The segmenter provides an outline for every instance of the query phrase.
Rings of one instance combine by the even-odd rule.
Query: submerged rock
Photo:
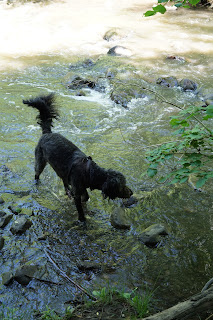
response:
[[[167,56],[166,59],[180,62],[185,62],[186,61],[185,58],[179,56],[171,55],[169,56]]]
[[[10,229],[13,234],[21,234],[25,232],[25,231],[31,227],[32,223],[32,222],[28,217],[24,216],[19,216],[21,217],[18,217],[16,221],[15,220],[11,228]]]
[[[76,96],[86,96],[86,93],[82,90],[80,90],[76,92]]]
[[[14,270],[16,271],[9,271],[2,274],[2,283],[3,285],[7,285],[11,284],[12,281],[15,280],[22,285],[27,285],[32,279],[35,273],[38,269],[39,268],[35,265],[24,265]]]
[[[117,207],[119,208],[115,208],[115,209],[112,213],[110,218],[111,224],[114,227],[118,229],[130,229],[131,225],[129,218],[127,214],[127,208],[125,211],[125,208],[121,207]]]
[[[4,228],[10,221],[13,216],[13,214],[9,214],[3,211],[0,211],[0,228]]]
[[[106,32],[103,37],[103,39],[109,42],[109,41],[113,41],[119,39],[117,38],[121,38],[121,36],[119,36],[119,34],[117,30],[118,29],[113,28],[107,31]]]
[[[195,91],[197,88],[197,84],[193,81],[189,79],[182,79],[179,84],[180,86],[181,87],[182,87],[184,91]]]
[[[138,199],[136,197],[132,196],[131,197],[127,199],[123,199],[122,201],[124,206],[127,208],[131,207],[137,204],[138,203]]]
[[[14,277],[14,273],[11,271],[6,272],[2,273],[2,284],[7,286],[8,285],[13,281]]]
[[[124,82],[119,84],[114,85],[113,91],[111,93],[110,97],[116,104],[120,104],[122,107],[127,108],[128,103],[133,99],[141,98],[145,98],[147,96],[146,95],[143,88],[140,85],[134,86],[134,81],[122,81]]]
[[[101,271],[101,267],[99,262],[92,261],[88,260],[83,260],[85,261],[80,261],[77,265],[78,268],[80,272],[88,272],[93,271],[91,272],[97,273]]]
[[[109,68],[106,72],[106,78],[110,79],[114,79],[118,73],[118,70],[115,68]]]
[[[81,77],[76,75],[77,76],[75,76],[70,79],[70,83],[68,84],[68,88],[70,89],[77,90],[75,89],[88,88],[93,89],[95,87],[96,83],[95,84],[94,80],[90,79],[85,79]]]
[[[209,94],[205,96],[204,96],[203,100],[204,100],[206,105],[209,106],[207,105],[212,105],[213,103],[213,93]]]
[[[72,70],[73,69],[86,68],[93,67],[95,65],[95,61],[89,58],[86,58],[86,59],[80,62],[78,61],[77,63],[73,63],[68,67]]]
[[[15,273],[14,278],[17,282],[23,285],[27,285],[32,279],[35,273],[38,269],[39,268],[35,265],[23,265],[17,269]]]
[[[83,77],[73,73],[74,72],[69,72],[66,76],[63,82],[65,82],[64,83],[68,89],[75,90],[80,90],[84,88],[87,89],[93,89],[97,91],[103,92],[105,89],[103,85],[100,82],[98,78],[95,78],[91,76]]]
[[[178,81],[176,77],[172,77],[172,76],[170,77],[161,77],[156,80],[156,83],[162,86],[169,87],[177,87],[178,85]]]
[[[168,233],[166,229],[163,225],[159,224],[154,224],[148,227],[149,228],[144,229],[140,236],[140,238],[145,245],[153,247],[156,246],[159,241],[159,236],[164,236],[168,235]]]
[[[113,56],[130,56],[132,54],[130,50],[122,46],[117,46],[119,45],[115,46],[108,50],[107,54]]]

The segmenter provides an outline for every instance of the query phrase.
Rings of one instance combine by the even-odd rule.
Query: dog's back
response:
[[[42,135],[35,150],[36,162],[37,163],[40,161],[41,157],[48,163],[50,164],[60,178],[64,181],[69,175],[71,169],[77,158],[81,158],[82,160],[87,158],[85,154],[74,144],[60,134],[56,133],[46,133]]]

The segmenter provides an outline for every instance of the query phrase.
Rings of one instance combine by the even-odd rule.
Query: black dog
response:
[[[126,186],[126,179],[121,173],[110,169],[108,170],[101,168],[93,161],[91,157],[87,157],[78,147],[61,135],[56,133],[52,133],[51,129],[52,125],[53,119],[58,119],[59,114],[55,106],[55,97],[53,93],[46,96],[40,96],[36,98],[27,100],[23,100],[23,103],[39,110],[39,115],[37,116],[38,122],[42,129],[42,135],[35,150],[35,178],[38,182],[40,175],[48,162],[63,181],[66,193],[69,197],[73,196],[78,213],[78,219],[81,221],[85,221],[85,216],[83,210],[81,201],[87,201],[89,198],[86,188],[101,190],[105,198],[114,199],[117,197],[124,198],[128,198],[132,195],[132,191]]]

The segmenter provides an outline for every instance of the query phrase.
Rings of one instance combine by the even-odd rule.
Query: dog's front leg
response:
[[[86,221],[86,220],[83,209],[81,201],[81,196],[77,195],[75,195],[74,198],[75,203],[78,213],[78,219],[82,222]]]

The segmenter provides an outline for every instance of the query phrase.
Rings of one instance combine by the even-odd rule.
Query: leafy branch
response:
[[[141,83],[134,83],[134,87],[138,87],[146,91],[153,93],[158,101],[165,103],[180,110],[177,116],[171,118],[170,123],[172,127],[176,129],[173,134],[177,138],[172,141],[149,147],[154,149],[148,151],[146,157],[149,163],[147,174],[152,178],[163,171],[158,169],[162,165],[166,165],[171,172],[160,178],[160,182],[170,181],[172,183],[182,183],[188,181],[191,175],[197,176],[198,180],[195,187],[199,188],[202,187],[208,179],[213,178],[213,171],[211,168],[213,161],[213,131],[209,125],[209,119],[213,118],[213,104],[206,107],[198,106],[194,106],[182,107],[173,102],[169,101],[159,93]],[[121,84],[126,87],[133,86],[123,82],[114,80],[117,84]]]
[[[148,152],[147,155],[147,159],[149,163],[149,167],[147,173],[150,177],[154,177],[158,173],[159,165],[166,164],[172,160],[174,161],[174,165],[171,170],[171,172],[160,179],[160,182],[164,182],[169,179],[173,183],[183,183],[187,181],[192,174],[198,178],[196,185],[197,188],[202,187],[208,179],[213,178],[213,171],[211,168],[213,157],[213,131],[202,121],[207,121],[211,118],[213,118],[213,105],[210,105],[205,108],[196,106],[190,106],[186,109],[182,109],[177,116],[171,118],[170,122],[171,126],[178,129],[173,133],[179,138],[175,141],[165,143]],[[181,154],[181,159],[176,157]],[[168,103],[166,100],[163,101]]]
[[[165,5],[169,2],[175,3],[174,4],[174,6],[178,8],[178,7],[189,8],[191,7],[189,6],[196,6],[201,0],[165,0],[158,0],[158,5],[152,7],[152,10],[149,10],[144,13],[144,16],[147,17],[152,16],[158,13],[164,14],[166,12],[166,8]]]

